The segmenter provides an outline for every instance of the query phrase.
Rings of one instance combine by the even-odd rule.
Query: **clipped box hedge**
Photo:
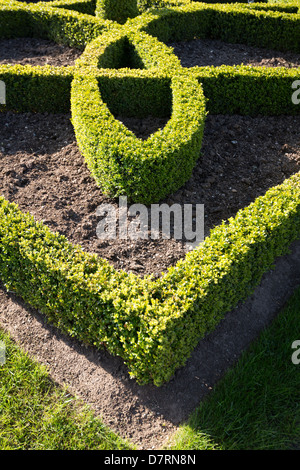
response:
[[[71,95],[72,120],[78,145],[94,178],[106,194],[115,197],[124,194],[132,201],[148,204],[154,203],[177,189],[187,181],[200,154],[206,112],[204,95],[201,86],[193,76],[180,75],[180,62],[167,47],[145,33],[116,31],[117,33],[103,35],[89,44],[77,64]],[[166,126],[153,134],[144,142],[139,139],[120,122],[116,120],[102,99],[102,81],[97,79],[98,68],[117,68],[122,62],[123,51],[131,46],[133,50],[131,61],[134,65],[165,72],[166,76],[165,80],[158,80],[157,86],[147,87],[148,96],[145,96],[145,80],[129,80],[131,100],[138,105],[138,115],[143,111],[145,116],[151,114],[149,107],[154,102],[162,114],[167,116],[172,108],[172,114]],[[120,83],[117,95],[120,102],[125,89]],[[164,87],[156,94],[158,87]],[[177,74],[169,75],[177,69]],[[134,96],[140,98],[135,101]]]
[[[232,43],[244,43],[252,46],[265,47],[281,51],[300,52],[300,14],[288,13],[270,8],[257,9],[257,5],[252,6],[245,4],[209,4],[193,2],[184,6],[157,10],[151,10],[129,21],[144,31],[156,37],[163,42],[186,40],[197,38],[209,38],[218,39]]]
[[[137,0],[97,0],[95,14],[100,17],[104,19],[108,19],[122,24],[126,22],[128,18],[133,18],[139,14]]]
[[[206,100],[206,108],[210,114],[271,115],[278,115],[282,114],[295,115],[300,114],[300,107],[293,104],[291,99],[293,82],[300,79],[298,69],[273,67],[266,68],[246,66],[194,67],[188,70],[202,86]],[[0,108],[17,112],[70,112],[71,87],[75,74],[75,67],[69,67],[5,65],[0,65],[0,79],[7,84],[7,105]],[[170,76],[166,73],[155,70],[126,70],[122,69],[114,70],[107,68],[98,71],[96,76],[103,101],[107,104],[113,115],[126,115],[132,117],[143,117],[151,115],[164,117],[168,115],[171,105]],[[132,90],[139,91],[139,95],[133,95]],[[153,99],[147,99],[151,93]]]
[[[110,28],[115,28],[115,24],[111,21],[99,18],[86,14],[82,14],[75,11],[62,8],[55,8],[48,4],[22,4],[16,1],[3,0],[0,5],[0,38],[25,37],[33,37],[49,39],[73,47],[84,49],[86,44]]]
[[[61,8],[69,10],[77,11],[77,12],[91,15],[95,16],[96,4],[96,0],[54,0],[46,3],[46,6],[50,6],[56,8]]]
[[[291,243],[300,236],[300,173],[277,187],[273,188],[226,223],[216,227],[205,241],[172,268],[161,278],[154,282],[149,276],[143,280],[131,274],[116,270],[106,261],[84,252],[80,247],[71,245],[63,236],[53,233],[44,224],[35,222],[32,216],[21,213],[16,206],[0,198],[0,265],[1,277],[7,288],[21,295],[24,300],[44,313],[52,324],[76,339],[100,348],[104,346],[113,354],[122,357],[129,369],[131,375],[141,384],[152,382],[158,386],[171,379],[176,369],[182,366],[199,340],[214,328],[226,313],[249,295],[267,270],[271,268],[276,257],[286,253]]]
[[[297,78],[297,70],[239,67],[196,67],[184,69],[168,47],[158,42],[195,37],[215,37],[235,41],[240,33],[243,40],[251,44],[265,35],[264,41],[269,47],[295,50],[299,49],[299,15],[280,5],[276,11],[264,5],[261,11],[256,4],[212,5],[191,3],[166,9],[151,9],[121,25],[85,13],[93,11],[92,2],[59,0],[60,5],[24,4],[4,0],[0,7],[0,37],[28,36],[45,37],[86,49],[74,67],[59,67],[0,66],[0,77],[7,85],[7,103],[1,110],[71,112],[78,142],[96,180],[112,194],[124,192],[137,200],[148,196],[151,203],[186,180],[199,153],[206,110],[216,113],[266,114],[299,113],[299,108],[291,103],[292,84]],[[300,172],[266,193],[226,222],[215,228],[202,244],[155,281],[150,275],[143,279],[123,271],[117,271],[105,260],[87,253],[27,214],[22,213],[16,205],[0,197],[0,276],[8,289],[16,292],[27,302],[44,313],[50,322],[72,337],[122,357],[132,375],[140,384],[153,383],[158,386],[171,379],[177,369],[183,366],[199,340],[214,329],[227,312],[248,296],[277,258],[287,252],[291,243],[300,236]],[[171,116],[167,126],[143,143],[114,118],[114,114],[125,111],[134,116],[151,114]]]

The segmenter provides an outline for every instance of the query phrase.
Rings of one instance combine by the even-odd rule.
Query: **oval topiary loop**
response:
[[[116,31],[109,38],[107,33],[89,44],[84,53],[77,63],[75,78],[72,84],[71,98],[72,120],[78,145],[94,178],[105,193],[113,197],[126,194],[129,200],[146,204],[157,202],[183,185],[190,177],[194,166],[200,155],[206,110],[202,86],[192,74],[182,69],[178,61],[167,47],[148,35],[140,32],[124,33]],[[142,108],[134,108],[130,102],[137,96],[143,97],[144,110],[150,109],[149,101],[155,102],[155,88],[160,90],[162,100],[157,107],[163,108],[170,113],[170,118],[166,126],[153,134],[145,141],[138,138],[114,117],[103,97],[101,85],[104,76],[114,84],[114,94],[121,100],[127,100],[128,106],[132,113],[142,113]],[[122,64],[122,50],[129,43],[136,53],[135,61],[145,68],[135,73],[128,69],[114,70],[110,68]],[[148,84],[149,80],[160,82],[153,90]],[[113,106],[118,110],[119,104],[116,99]],[[99,65],[109,69],[109,71],[99,69]],[[145,97],[145,88],[149,93]]]

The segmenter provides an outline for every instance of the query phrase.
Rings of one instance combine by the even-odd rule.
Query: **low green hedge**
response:
[[[44,38],[73,47],[84,49],[85,45],[92,40],[111,28],[116,26],[113,22],[74,11],[62,9],[40,4],[19,4],[19,2],[4,2],[0,6],[0,38],[25,37],[33,37]]]
[[[229,42],[236,42],[282,50],[299,52],[300,36],[300,15],[286,11],[294,12],[298,6],[249,4],[208,4],[192,2],[176,7],[150,10],[126,23],[127,27],[141,29],[163,41],[183,40],[192,39],[196,37],[220,39]],[[60,0],[54,4],[61,3],[60,7],[53,8],[52,3],[47,4],[21,4],[17,1],[3,0],[0,6],[0,37],[29,36],[46,37],[55,41],[82,48],[89,42],[106,30],[117,27],[116,23],[109,20],[105,20],[71,10],[76,5],[71,2],[69,6],[70,10],[63,7],[67,0]],[[86,11],[93,11],[93,3],[83,1],[78,4],[86,5]]]
[[[137,27],[165,42],[188,40],[196,38],[206,38],[219,39],[226,42],[244,44],[275,49],[282,51],[300,52],[300,15],[278,11],[252,8],[245,4],[200,4],[193,3],[179,7],[157,10],[151,10],[130,21]]]
[[[95,15],[96,5],[96,0],[55,0],[47,2],[46,6],[50,6],[56,8],[62,8],[64,9],[77,11],[77,12],[91,15]]]
[[[51,1],[47,1],[44,5],[47,7],[60,8],[62,8],[66,10],[72,10],[76,11],[80,13],[84,13],[88,15],[92,15],[95,16],[96,4],[96,0],[55,0]],[[39,0],[35,3],[41,3],[41,1]]]
[[[295,1],[293,4],[292,2],[286,3],[276,3],[272,4],[266,3],[261,3],[257,2],[253,3],[249,3],[244,7],[248,7],[251,11],[251,9],[265,11],[271,11],[294,14],[299,12],[299,2]]]
[[[272,268],[277,257],[287,253],[292,242],[300,238],[300,172],[279,186],[273,188],[249,206],[239,211],[235,217],[215,228],[201,246],[190,253],[157,282],[151,294],[158,300],[156,307],[163,304],[160,309],[161,315],[157,323],[157,329],[150,338],[156,345],[148,344],[149,348],[144,360],[152,364],[151,375],[159,385],[165,380],[166,374],[169,380],[173,373],[168,373],[174,366],[178,368],[185,363],[184,357],[189,355],[201,337],[214,329],[227,312],[237,306],[238,302],[246,299],[260,282],[264,273]],[[141,368],[138,362],[134,367],[137,375]]]
[[[148,277],[143,280],[131,274],[116,270],[106,261],[85,252],[78,246],[71,245],[63,236],[53,233],[41,223],[37,223],[30,215],[21,213],[15,204],[10,204],[0,197],[0,267],[1,277],[8,290],[18,293],[24,300],[44,313],[50,322],[72,337],[100,348],[104,346],[112,353],[123,358],[133,376],[142,384],[151,382],[158,386],[171,379],[176,369],[182,366],[200,338],[213,329],[229,310],[246,297],[260,281],[263,274],[272,267],[275,258],[287,252],[289,246],[300,235],[300,173],[268,192],[227,222],[215,228],[202,244],[180,261],[161,278],[155,281]]]
[[[212,37],[233,41],[241,40],[247,43],[299,50],[299,14],[257,9],[257,5],[220,5],[190,4],[179,7],[148,11],[122,26],[65,8],[38,4],[27,6],[4,0],[0,7],[0,37],[27,36],[46,37],[78,47],[88,46],[74,68],[0,66],[0,77],[7,85],[7,104],[0,109],[64,112],[70,109],[70,89],[73,122],[78,142],[95,177],[105,190],[115,195],[123,192],[137,200],[152,203],[181,184],[188,178],[200,150],[205,114],[205,96],[210,112],[254,114],[299,113],[299,107],[291,104],[292,82],[297,79],[297,70],[238,67],[211,67],[183,69],[171,50],[150,35],[166,40]],[[123,358],[131,374],[140,383],[153,383],[158,386],[169,380],[178,368],[183,366],[198,341],[214,328],[229,310],[251,293],[263,275],[300,235],[300,173],[269,191],[228,221],[215,228],[203,243],[156,281],[149,277],[142,279],[122,271],[117,271],[107,262],[69,243],[65,237],[51,231],[28,214],[21,213],[17,207],[0,197],[0,276],[7,288],[19,294],[31,305],[43,312],[52,324],[79,340],[97,347],[106,347],[108,351]],[[143,143],[112,116],[126,111],[129,115],[140,116],[151,114],[170,116],[168,124]]]
[[[132,18],[136,17],[139,13],[138,9],[137,0],[97,0],[96,7],[96,15],[104,19],[108,19],[122,24],[126,22],[128,18]]]
[[[191,0],[138,0],[137,5],[138,3],[139,12],[142,13],[152,8],[162,8],[169,7],[180,6],[191,3]]]
[[[7,65],[0,65],[0,80],[6,84],[6,105],[0,105],[0,111],[10,110],[16,112],[33,112],[66,113],[70,113],[70,96],[71,84],[74,77],[74,67],[67,67],[39,66],[33,67],[29,65],[24,66],[18,65],[11,66]]]
[[[191,74],[201,83],[206,99],[206,107],[209,113],[213,114],[268,115],[278,115],[283,114],[296,115],[300,113],[300,107],[292,104],[292,83],[300,77],[297,69],[242,66],[200,67],[193,67],[185,72]],[[145,117],[151,115],[159,117],[169,117],[170,113],[172,97],[170,86],[170,74],[156,70],[138,69],[116,70],[105,68],[96,73],[102,99],[107,105],[112,114],[130,117]],[[17,112],[57,112],[62,113],[71,111],[70,101],[72,80],[75,74],[75,67],[69,67],[4,65],[0,65],[0,79],[6,83],[7,95],[7,106],[0,105],[0,111],[11,110]],[[102,61],[107,60],[106,65],[110,59],[105,56]]]
[[[254,67],[241,65],[242,66],[200,67],[194,67],[189,70],[198,80],[202,85],[204,90],[204,94],[208,101],[207,108],[211,114],[217,114],[266,115],[280,115],[284,114],[295,115],[300,114],[300,107],[292,103],[292,83],[299,78],[299,71],[295,68],[290,69],[282,67]]]
[[[71,100],[72,120],[78,145],[94,178],[106,194],[115,197],[125,193],[130,201],[146,203],[156,202],[177,189],[189,178],[196,161],[199,157],[201,147],[206,109],[202,89],[197,80],[190,76],[181,76],[179,62],[167,47],[143,33],[132,32],[103,35],[89,44],[81,58],[77,62],[75,78],[72,84]],[[148,109],[149,103],[154,101],[166,114],[170,113],[171,117],[164,129],[153,134],[145,141],[140,140],[120,122],[116,120],[101,97],[101,81],[97,81],[98,67],[115,67],[122,62],[123,49],[129,42],[135,50],[133,61],[144,66],[147,70],[156,69],[168,73],[178,71],[168,78],[170,91],[166,93],[166,79],[159,96],[166,99],[159,104],[154,91],[161,86],[159,81],[145,101],[144,114]],[[131,97],[139,96],[139,107],[141,111],[141,98],[144,94],[144,80],[131,81]],[[121,103],[124,90],[120,87],[118,93]],[[169,98],[172,92],[172,106]]]
[[[190,4],[192,3],[192,0],[138,0],[138,5],[140,13],[142,13],[152,8],[158,9],[159,8],[177,7]],[[218,4],[224,3],[228,4],[232,3],[244,3],[248,4],[248,1],[249,0],[241,0],[238,2],[235,0],[210,0],[204,3],[219,3]],[[255,4],[267,3],[267,0],[260,0]],[[201,0],[193,0],[194,3],[199,2],[203,3]],[[271,5],[270,7],[275,9],[277,8]],[[287,8],[289,6],[285,5]],[[284,6],[281,7],[284,8]]]

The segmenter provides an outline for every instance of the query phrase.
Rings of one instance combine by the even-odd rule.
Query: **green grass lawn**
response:
[[[99,419],[95,418],[90,410],[67,392],[56,385],[51,381],[45,368],[32,360],[5,334],[0,329],[0,341],[4,342],[6,349],[6,361],[4,365],[0,365],[0,450],[88,450],[133,449],[134,447],[127,444],[107,428]]]

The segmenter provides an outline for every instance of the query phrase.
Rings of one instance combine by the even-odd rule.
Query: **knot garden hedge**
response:
[[[299,107],[292,103],[292,83],[300,77],[296,69],[250,67],[246,66],[196,67],[184,69],[172,51],[164,42],[200,38],[212,38],[300,53],[300,18],[297,5],[254,3],[211,4],[181,0],[158,1],[60,0],[39,3],[4,0],[0,6],[0,38],[31,37],[45,38],[79,48],[84,51],[74,67],[0,65],[0,79],[6,83],[7,105],[0,105],[1,111],[30,112],[70,112],[78,145],[95,180],[105,193],[113,197],[126,194],[131,201],[149,204],[157,202],[183,185],[189,178],[200,153],[206,113],[257,115],[299,114]],[[16,205],[0,197],[0,276],[7,289],[20,295],[25,301],[45,314],[50,322],[72,337],[123,358],[131,375],[141,384],[152,383],[158,386],[171,379],[178,368],[183,366],[200,339],[213,330],[227,312],[250,294],[277,257],[283,255],[300,235],[300,174],[296,174],[262,196],[214,229],[201,245],[156,280],[149,276],[142,279],[132,274],[116,270],[105,260],[84,251],[28,214],[22,213]],[[138,117],[152,115],[169,117],[168,123],[143,142],[114,117],[115,113]]]

